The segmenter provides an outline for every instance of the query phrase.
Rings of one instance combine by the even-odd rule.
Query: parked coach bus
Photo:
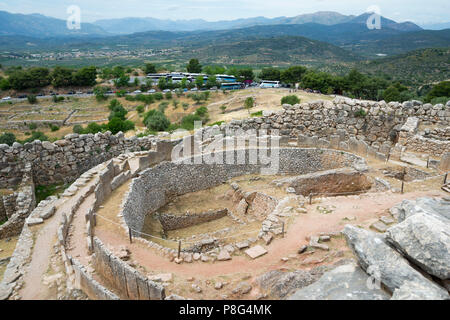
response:
[[[221,86],[221,90],[237,90],[242,89],[246,86],[242,83],[238,82],[233,82],[235,83],[222,83]]]
[[[262,82],[261,80],[260,88],[281,88],[280,81],[269,81],[263,80]]]

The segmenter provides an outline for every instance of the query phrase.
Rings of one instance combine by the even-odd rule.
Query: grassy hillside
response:
[[[368,73],[380,75],[387,75],[394,80],[403,80],[407,85],[417,86],[417,85],[450,79],[450,48],[433,48],[431,49],[423,49],[395,56],[357,64],[358,69]]]
[[[185,53],[196,56],[202,60],[209,63],[232,64],[243,64],[247,65],[256,64],[279,65],[298,64],[313,65],[327,61],[344,62],[359,60],[361,58],[355,54],[350,53],[340,48],[330,44],[301,37],[279,37],[275,38],[251,40],[212,45],[193,50],[191,54],[187,49]]]

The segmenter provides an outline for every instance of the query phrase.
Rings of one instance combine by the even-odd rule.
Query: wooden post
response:
[[[285,223],[286,222],[282,221],[282,235],[283,239],[285,235]]]
[[[93,216],[93,220],[94,226],[97,226],[97,217],[96,213],[93,213],[92,216]]]
[[[91,213],[89,218],[90,224],[90,240],[91,242],[92,250],[93,252],[94,244],[94,229],[93,214]]]
[[[430,155],[429,157],[428,155],[427,162],[427,166],[425,167],[429,168]]]
[[[401,190],[401,194],[405,193],[404,192],[404,181],[402,180]]]
[[[129,239],[131,245],[132,243],[132,232],[130,227],[128,228],[129,230]]]
[[[444,185],[447,183],[448,173],[446,173],[444,177]]]
[[[310,193],[309,198],[309,203],[311,206],[312,202],[312,193]]]
[[[180,259],[181,247],[181,240],[179,240],[178,243],[178,245],[177,258]]]

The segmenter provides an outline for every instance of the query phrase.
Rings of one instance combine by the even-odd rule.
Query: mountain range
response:
[[[204,31],[233,29],[257,26],[288,25],[298,25],[312,23],[327,26],[332,26],[340,24],[354,24],[365,25],[370,13],[366,13],[359,16],[345,15],[335,12],[325,11],[291,17],[265,18],[261,17],[222,21],[209,22],[201,19],[191,20],[165,20],[153,18],[129,18],[102,20],[91,23],[82,23],[80,30],[71,30],[67,29],[65,20],[48,17],[40,14],[33,14],[29,15],[9,13],[5,11],[0,11],[0,35],[20,35],[40,38],[64,36],[98,36],[128,34],[150,31]],[[417,31],[423,29],[412,22],[398,23],[392,20],[382,17],[382,27],[400,31]]]

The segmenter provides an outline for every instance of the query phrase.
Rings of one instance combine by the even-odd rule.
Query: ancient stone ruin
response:
[[[266,112],[260,117],[204,128],[180,139],[163,136],[126,139],[123,134],[67,135],[64,140],[0,146],[1,167],[0,182],[4,190],[0,205],[0,239],[17,239],[15,249],[6,262],[0,289],[1,299],[129,299],[134,300],[191,299],[402,299],[449,299],[450,205],[447,174],[450,169],[449,104],[433,106],[414,101],[401,104],[335,98],[333,102],[320,101],[292,106],[284,105],[282,111]],[[35,204],[35,186],[68,183],[65,191]]]

